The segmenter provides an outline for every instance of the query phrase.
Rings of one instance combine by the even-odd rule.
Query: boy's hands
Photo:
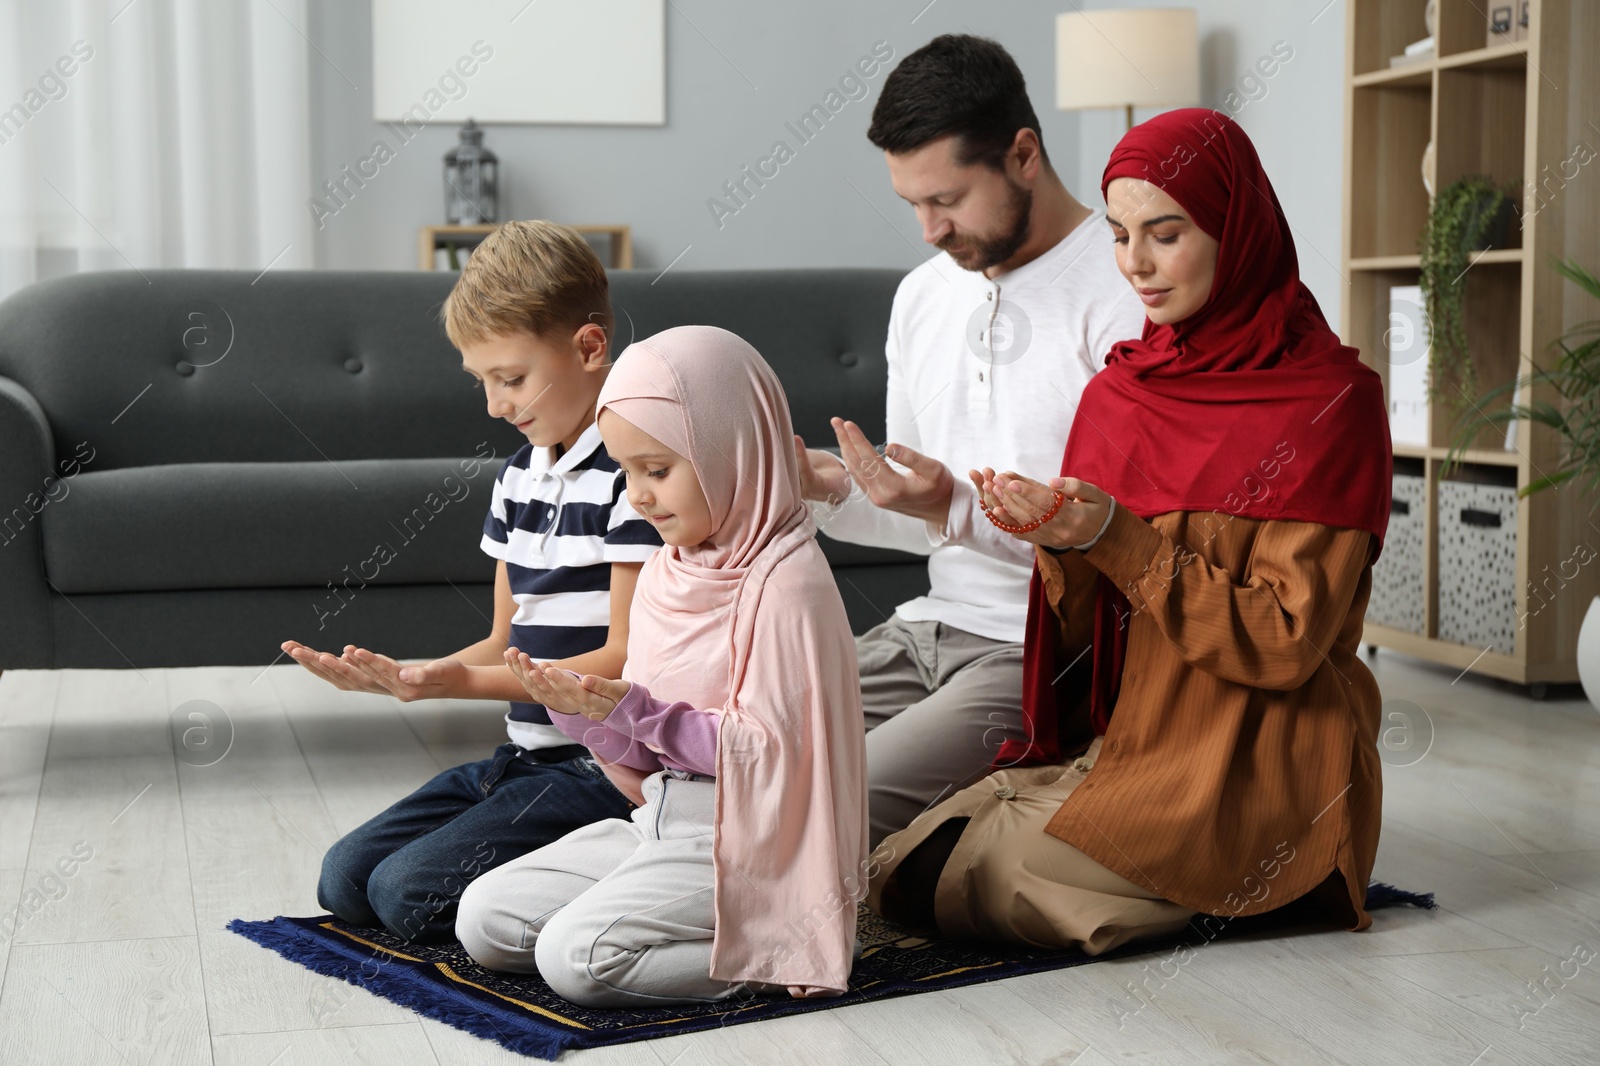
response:
[[[428,698],[445,698],[460,692],[468,682],[468,668],[457,658],[446,658],[419,665],[405,665],[389,657],[351,645],[346,646],[341,657],[315,650],[291,640],[282,645],[283,650],[308,670],[341,690],[390,695],[404,702]]]
[[[388,694],[388,690],[379,685],[352,663],[330,653],[318,651],[290,639],[281,645],[282,650],[308,671],[341,690]],[[346,652],[353,650],[353,646],[347,646]]]
[[[628,682],[603,678],[589,673],[581,677],[546,662],[537,662],[516,648],[507,648],[505,660],[531,697],[552,712],[567,714],[580,714],[594,721],[603,721],[632,687]]]

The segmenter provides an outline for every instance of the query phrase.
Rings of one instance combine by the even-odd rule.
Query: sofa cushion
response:
[[[523,443],[511,425],[486,418],[483,402],[444,333],[437,313],[454,280],[444,272],[150,270],[80,274],[43,281],[0,301],[0,376],[12,378],[34,396],[49,418],[58,451],[67,455],[83,440],[96,450],[95,470],[189,463],[348,460],[466,455],[486,438],[503,455]],[[900,271],[842,270],[611,272],[611,289],[616,318],[614,351],[670,326],[699,322],[729,328],[749,340],[771,363],[789,394],[797,431],[816,443],[831,442],[826,417],[837,413],[860,421],[870,434],[882,433],[887,320]]]
[[[46,577],[65,594],[195,589],[343,586],[483,582],[493,579],[493,561],[478,548],[484,517],[503,456],[491,458],[386,460],[304,463],[187,464],[83,473],[55,484],[42,509]],[[899,552],[838,542],[824,536],[818,539],[834,567],[871,567],[922,560]]]
[[[477,548],[495,479],[504,456],[494,458],[364,460],[304,463],[200,463],[81,473],[64,482],[42,512],[46,577],[64,594],[157,590],[258,588],[296,586],[327,590],[326,585],[480,583],[493,579],[494,561]]]

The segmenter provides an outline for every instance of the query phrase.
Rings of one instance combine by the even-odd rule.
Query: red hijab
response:
[[[1380,377],[1330,330],[1313,296],[1299,280],[1297,256],[1288,224],[1252,144],[1239,126],[1218,111],[1181,108],[1132,128],[1113,151],[1102,178],[1102,193],[1116,177],[1141,178],[1163,189],[1220,245],[1212,292],[1200,310],[1171,326],[1146,321],[1141,339],[1115,343],[1102,370],[1086,385],[1066,444],[1061,473],[1097,485],[1141,519],[1176,511],[1214,511],[1263,520],[1295,520],[1371,531],[1376,559],[1388,523],[1393,459]],[[1036,571],[1031,584],[1024,667],[1023,710],[1028,739],[1002,745],[995,766],[1060,761],[1060,721],[1072,694],[1057,705],[1057,623]],[[1093,731],[1104,734],[1116,699],[1126,642],[1129,601],[1103,574],[1096,595],[1090,709]]]

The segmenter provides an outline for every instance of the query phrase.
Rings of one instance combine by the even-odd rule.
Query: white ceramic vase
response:
[[[1591,704],[1600,710],[1600,595],[1591,601],[1580,629],[1577,645],[1577,665],[1583,689]]]

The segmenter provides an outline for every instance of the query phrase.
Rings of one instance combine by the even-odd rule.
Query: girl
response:
[[[734,994],[773,991],[799,996],[839,994],[848,984],[866,833],[864,734],[854,640],[802,495],[786,398],[772,370],[752,347],[726,330],[696,326],[671,329],[628,348],[597,401],[599,432],[627,476],[629,501],[659,531],[665,544],[644,567],[634,596],[623,681],[573,675],[514,652],[506,658],[563,732],[587,745],[640,805],[630,817],[592,824],[481,877],[463,895],[456,931],[472,957],[489,968],[540,973],[556,992],[583,1006],[638,1006],[723,999]]]
[[[1102,182],[1119,266],[1147,307],[1143,338],[1118,342],[1084,392],[1065,449],[1061,478],[1045,484],[1011,473],[971,472],[995,524],[1037,547],[1025,656],[1024,716],[1029,739],[1001,748],[998,773],[948,800],[884,843],[903,859],[874,878],[870,905],[947,932],[1104,952],[1129,939],[1180,929],[1198,911],[1224,921],[1300,900],[1352,930],[1370,924],[1364,904],[1381,822],[1378,685],[1359,655],[1363,618],[1388,515],[1392,460],[1380,379],[1334,336],[1300,277],[1290,229],[1248,137],[1215,111],[1174,110],[1132,129],[1112,154]]]

